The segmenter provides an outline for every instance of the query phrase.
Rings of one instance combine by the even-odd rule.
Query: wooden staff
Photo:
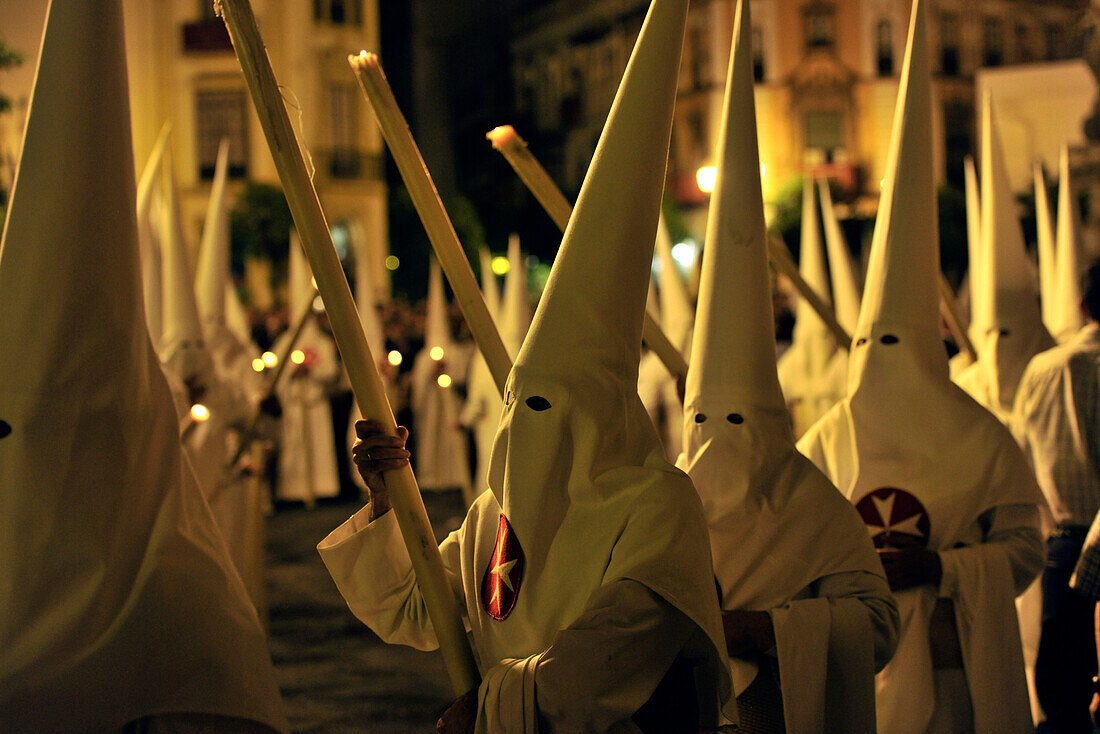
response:
[[[325,305],[360,411],[366,417],[382,422],[388,435],[396,435],[396,424],[336,251],[328,227],[259,32],[251,6],[247,0],[220,0],[217,5],[225,22],[281,180],[300,238]],[[417,581],[456,695],[462,695],[478,686],[480,677],[411,466],[383,473],[384,478]]]
[[[460,309],[502,395],[512,363],[478,286],[471,268],[414,139],[389,85],[376,54],[363,51],[356,55],[349,55],[348,60],[375,114],[376,119],[426,231],[441,266],[451,286]]]
[[[526,143],[509,124],[495,128],[486,135],[492,146],[502,154],[560,230],[564,233],[572,212],[572,206],[539,162],[528,149]],[[643,339],[675,378],[686,378],[687,361],[663,331],[651,314],[646,311],[643,324]]]
[[[959,349],[967,355],[972,363],[977,360],[977,352],[967,333],[967,327],[964,323],[961,316],[954,307],[954,293],[941,271],[938,275],[938,286],[940,294],[940,311]]]
[[[805,299],[832,332],[838,346],[846,351],[850,350],[852,338],[837,320],[833,310],[802,277],[785,244],[777,237],[769,233],[767,237],[767,247],[769,259],[778,272],[787,277],[798,292],[800,297]]]

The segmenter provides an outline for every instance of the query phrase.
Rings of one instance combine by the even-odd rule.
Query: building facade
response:
[[[229,138],[231,199],[247,180],[279,184],[277,172],[222,20],[215,16],[211,0],[125,0],[127,47],[129,65],[135,157],[139,173],[166,121],[171,125],[170,145],[189,242],[198,243],[220,140]],[[314,171],[314,182],[340,254],[380,264],[388,253],[386,192],[380,133],[346,58],[359,49],[377,50],[379,43],[378,0],[314,0],[310,2],[251,1],[277,78],[282,86],[292,119]],[[385,269],[373,267],[375,293],[387,295],[389,284]]]
[[[771,201],[790,178],[810,172],[826,175],[873,213],[883,172],[908,28],[911,0],[751,0],[757,115],[765,201]],[[559,0],[520,19],[512,49],[518,129],[567,191],[577,191],[648,5],[647,0]],[[1088,0],[933,0],[928,4],[938,110],[936,122],[936,163],[943,177],[961,186],[963,157],[975,150],[975,75],[980,68],[1057,60],[1081,55],[1083,39],[1080,23]],[[669,167],[669,191],[686,210],[701,206],[707,199],[695,180],[698,168],[713,164],[736,0],[698,0],[692,3],[683,56]]]

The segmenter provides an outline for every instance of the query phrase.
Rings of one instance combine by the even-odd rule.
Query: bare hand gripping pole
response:
[[[330,232],[292,127],[248,0],[221,0],[215,4],[225,22],[281,180],[305,252],[327,310],[335,340],[343,358],[358,405],[364,416],[382,422],[389,434],[396,435],[396,425],[362,328],[352,296],[331,240]],[[442,562],[411,467],[383,473],[402,535],[456,695],[463,694],[479,685],[479,675],[453,593],[444,573]]]
[[[429,237],[430,241],[471,332],[487,364],[499,391],[502,395],[512,363],[475,279],[471,268],[408,126],[382,70],[377,55],[363,51],[347,58],[375,114],[376,119]]]

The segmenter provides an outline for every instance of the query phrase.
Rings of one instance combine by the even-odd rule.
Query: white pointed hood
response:
[[[982,222],[982,206],[977,174],[973,158],[967,155],[964,160],[964,177],[966,210],[968,262],[967,283],[969,302],[970,322],[968,326],[968,335],[972,343],[979,349],[991,318],[988,312],[989,297],[983,291],[990,279],[984,270],[981,230]]]
[[[667,159],[679,62],[687,14],[687,0],[654,0],[640,31],[532,323],[508,379],[504,407],[489,469],[490,501],[495,500],[526,557],[526,570],[511,617],[484,630],[488,649],[481,649],[482,658],[514,657],[519,639],[527,655],[544,648],[581,613],[593,589],[619,579],[634,579],[681,610],[707,635],[698,652],[721,690],[727,685],[719,652],[724,649],[702,509],[689,479],[669,464],[637,393],[642,324]]]
[[[227,179],[229,140],[222,139],[219,149],[202,234],[197,271],[195,277],[196,302],[204,327],[210,324],[224,325],[226,320],[226,285],[228,281],[230,259],[229,244],[229,221],[225,190]]]
[[[510,355],[517,355],[530,327],[532,314],[528,295],[527,274],[527,260],[520,248],[520,241],[518,235],[514,234],[509,237],[508,257],[510,265],[506,280],[500,318],[501,334],[506,347]]]
[[[1037,232],[1037,243],[1042,319],[1048,330],[1052,331],[1057,322],[1055,310],[1057,302],[1057,267],[1054,222],[1052,215],[1044,170],[1042,164],[1038,161],[1033,164],[1033,179]]]
[[[492,256],[488,248],[483,246],[479,248],[479,260],[481,276],[481,290],[490,314],[496,321],[500,315],[500,291],[498,282],[492,268]]]
[[[692,300],[688,292],[687,285],[672,254],[672,241],[662,214],[659,220],[655,247],[661,266],[661,272],[659,293],[661,308],[661,324],[666,334],[681,353],[686,354],[690,349],[691,335],[695,315]]]
[[[855,264],[849,251],[834,208],[827,180],[820,180],[818,184],[829,264],[830,276],[833,294],[833,303],[838,322],[849,334],[855,330],[860,309],[861,289]]]
[[[0,461],[0,683],[0,731],[116,731],[132,720],[169,711],[236,716],[286,730],[262,629],[180,449],[175,411],[148,335],[143,307],[135,203],[136,199],[121,4],[118,0],[70,0],[50,5],[19,168],[0,252]]]
[[[1056,256],[1057,302],[1054,307],[1055,323],[1051,330],[1057,340],[1062,343],[1075,335],[1085,321],[1080,309],[1081,292],[1079,279],[1082,271],[1081,243],[1079,211],[1069,168],[1068,147],[1063,145],[1060,156],[1060,174],[1056,237]]]
[[[183,230],[179,200],[172,163],[171,149],[165,151],[164,175],[167,195],[165,211],[167,215],[162,232],[162,277],[163,295],[161,357],[166,369],[172,372],[182,383],[205,378],[212,367],[205,345],[194,288],[194,275],[189,248]]]
[[[932,133],[932,95],[925,22],[921,2],[915,2],[899,92],[862,302],[849,361],[849,394],[854,404],[864,404],[863,395],[889,393],[898,382],[916,388],[918,381],[949,387],[946,352],[941,338],[938,289],[939,257]]]
[[[804,399],[814,394],[818,388],[827,363],[836,348],[835,340],[827,326],[807,300],[799,297],[796,307],[792,343],[779,360],[780,380],[788,400]],[[829,286],[814,196],[814,188],[810,177],[806,177],[803,185],[799,274],[826,304],[830,303]]]
[[[228,206],[226,199],[226,190],[228,162],[228,140],[223,140],[220,147],[204,225],[195,282],[195,297],[205,344],[213,360],[219,377],[228,384],[245,384],[248,394],[258,394],[262,389],[251,364],[259,351],[252,341],[246,316],[230,279],[230,248]]]
[[[141,175],[137,190],[137,222],[142,268],[143,291],[147,324],[152,342],[155,346],[159,345],[162,337],[162,254],[157,228],[152,221],[153,199],[156,183],[159,179],[161,167],[170,129],[170,123],[165,123]]]
[[[797,451],[776,373],[774,332],[754,105],[749,5],[739,1],[719,143],[717,183],[712,194],[703,259],[699,304],[685,397],[684,452],[677,463],[693,478],[707,515],[716,574],[723,608],[768,610],[787,603],[813,581],[833,572],[864,571],[881,575],[880,565],[857,514],[817,468]],[[735,692],[751,681],[756,668],[746,660],[734,661]],[[806,730],[798,707],[788,706],[788,731]]]
[[[424,343],[424,348],[430,350],[438,347],[443,349],[445,357],[452,347],[452,341],[449,316],[447,310],[447,301],[444,290],[441,268],[434,256],[431,260],[426,308]]]
[[[958,382],[973,397],[1006,421],[1010,415],[1017,387],[1025,367],[1034,355],[1054,345],[1041,320],[1039,303],[1026,253],[1023,234],[1016,212],[1015,199],[1009,183],[999,131],[994,113],[991,95],[987,93],[983,101],[982,122],[982,207],[980,260],[982,268],[981,296],[987,300],[981,310],[988,320],[986,331],[980,335],[979,361],[959,377]]]

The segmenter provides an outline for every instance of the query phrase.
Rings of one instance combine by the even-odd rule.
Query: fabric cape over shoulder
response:
[[[23,149],[0,255],[0,418],[11,432],[0,440],[0,671],[0,731],[79,731],[116,729],[135,719],[167,713],[212,714],[250,720],[280,730],[287,729],[261,627],[180,448],[176,415],[146,328],[142,298],[121,2],[74,0],[52,3],[48,16]]]

